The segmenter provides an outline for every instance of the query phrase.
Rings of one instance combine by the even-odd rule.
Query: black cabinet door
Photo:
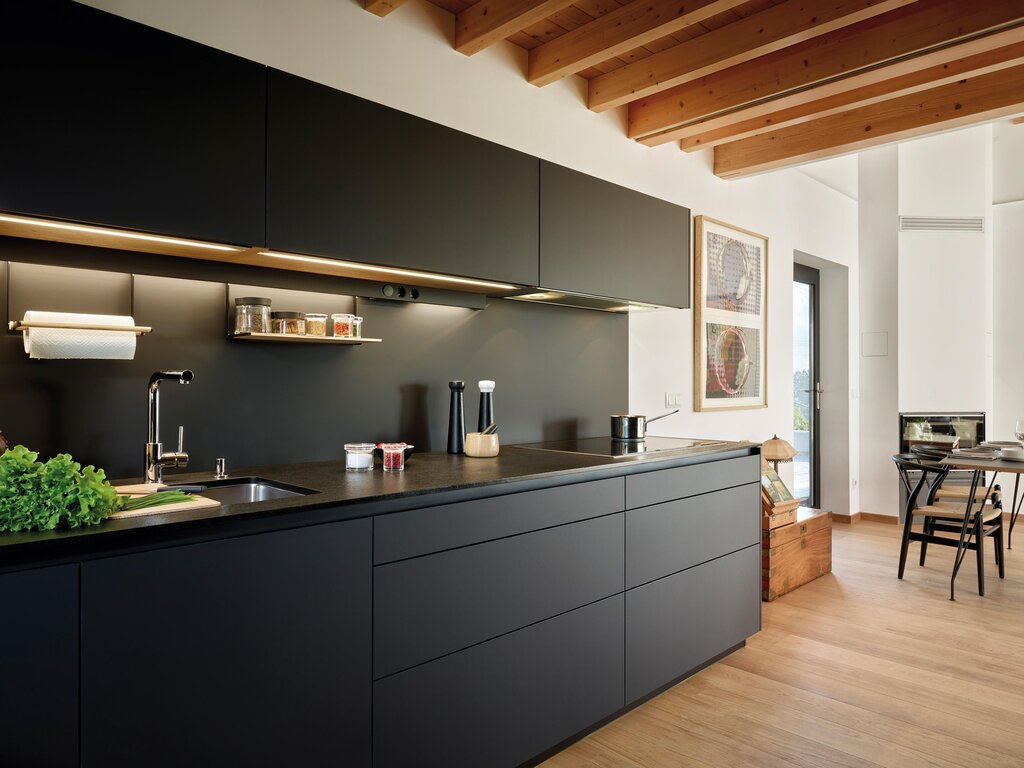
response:
[[[268,248],[528,285],[537,283],[537,214],[538,159],[507,148],[271,68],[269,75],[267,224]]]
[[[666,685],[740,643],[760,630],[760,548],[759,544],[625,592],[625,618],[626,648],[625,687],[626,702],[630,703]]]
[[[517,766],[620,710],[623,704],[623,597],[617,595],[374,683],[374,768],[440,767],[495,768]]]
[[[0,71],[4,72],[3,118],[0,123],[0,210],[246,245],[262,245],[264,237],[266,67],[68,0],[36,0],[4,4],[0,16]]]
[[[0,575],[0,691],[0,765],[39,768],[71,768],[79,765],[79,674],[78,653],[79,641],[78,565],[66,565]]]
[[[86,768],[212,766],[366,766],[370,764],[370,697],[371,525],[367,519],[204,543],[89,562],[82,565],[82,765]]]
[[[540,174],[540,285],[547,288],[676,307],[689,307],[690,210],[686,208],[542,160]]]

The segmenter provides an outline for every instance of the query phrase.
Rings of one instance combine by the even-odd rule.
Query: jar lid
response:
[[[253,305],[262,306],[271,306],[272,302],[271,298],[261,297],[237,297],[235,300],[235,306]]]
[[[338,313],[330,315],[332,320],[339,320],[352,319],[354,315],[345,313]]]
[[[344,446],[345,451],[366,452],[372,451],[376,446],[370,443],[346,443]]]
[[[305,313],[306,320],[315,319],[326,319],[327,315],[320,313]]]
[[[286,311],[275,311],[270,314],[273,319],[305,319],[306,315],[302,312]]]
[[[411,446],[403,442],[399,442],[397,443],[381,443],[379,447],[383,450],[388,450],[392,451],[403,450]]]
[[[360,323],[364,322],[363,321],[363,317],[359,316],[353,316],[353,322]]]

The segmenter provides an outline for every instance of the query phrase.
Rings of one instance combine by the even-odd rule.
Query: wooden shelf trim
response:
[[[827,117],[747,139],[718,146],[714,151],[714,173],[723,178],[732,178],[859,150],[928,133],[982,122],[1018,113],[1024,109],[1024,66],[1018,66]]]
[[[806,101],[868,85],[925,67],[1012,43],[1012,39],[985,40],[994,33],[1024,26],[1024,5],[1018,0],[991,0],[973,5],[970,13],[965,13],[963,0],[918,0],[918,2],[686,83],[629,104],[628,135],[653,145],[682,138],[687,132],[676,132],[675,128],[733,112],[732,120],[760,116]],[[975,43],[953,54],[947,51],[958,41]],[[938,57],[922,60],[923,54]]]
[[[381,343],[383,339],[366,337],[354,337],[314,336],[290,334],[262,333],[234,333],[229,335],[229,339],[241,341],[297,343],[328,344],[354,346],[366,343]]]

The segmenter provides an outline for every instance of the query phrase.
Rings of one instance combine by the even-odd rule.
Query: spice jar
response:
[[[270,308],[272,299],[263,297],[237,297],[235,301],[235,321],[234,334],[259,333],[269,333],[271,327]]]
[[[349,314],[332,314],[333,330],[335,337],[352,337],[352,327],[353,315]]]
[[[382,443],[381,447],[383,455],[383,467],[384,471],[400,471],[404,470],[406,443]]]
[[[356,338],[362,338],[362,330],[363,318],[359,316],[354,316],[352,319],[351,331],[351,335]]]
[[[275,333],[289,335],[305,335],[305,316],[302,312],[276,311],[271,313],[272,332]]]
[[[326,336],[327,322],[327,314],[306,313],[305,318],[305,332],[307,336]]]
[[[345,444],[346,456],[346,470],[353,472],[363,472],[372,471],[374,460],[373,452],[376,445],[369,443],[351,443]]]

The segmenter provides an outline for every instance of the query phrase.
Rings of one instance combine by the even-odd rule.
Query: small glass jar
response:
[[[327,335],[327,315],[316,313],[306,313],[305,318],[305,332],[307,336],[317,336],[322,337]]]
[[[351,329],[352,329],[351,335],[355,338],[362,338],[362,330],[363,318],[359,316],[353,316],[352,321]]]
[[[336,337],[343,337],[347,338],[352,336],[353,314],[332,314],[331,317],[333,324],[333,335]]]
[[[279,311],[271,312],[272,333],[288,335],[305,335],[305,316],[302,312]]]
[[[235,317],[234,334],[269,333],[271,328],[271,299],[263,297],[236,297],[235,302]]]
[[[382,443],[381,447],[383,455],[383,467],[384,471],[404,471],[406,443]]]
[[[370,443],[352,443],[344,445],[346,453],[346,471],[353,472],[367,472],[373,470],[374,460],[374,451],[375,445]]]

